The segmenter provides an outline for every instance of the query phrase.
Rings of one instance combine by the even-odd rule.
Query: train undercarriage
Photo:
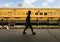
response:
[[[39,21],[32,20],[31,23],[33,25],[55,25],[60,26],[60,19],[59,21],[55,20],[48,20],[50,21],[42,20],[37,20]],[[0,19],[0,24],[1,26],[6,25],[10,26],[19,25],[25,25],[27,23],[23,20],[11,20],[7,21],[9,20],[5,20],[1,21]]]

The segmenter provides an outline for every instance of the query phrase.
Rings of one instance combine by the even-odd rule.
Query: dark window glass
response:
[[[47,13],[44,13],[44,15],[47,15]]]
[[[40,13],[40,15],[43,15],[43,13]]]
[[[38,13],[35,13],[35,15],[38,15]]]

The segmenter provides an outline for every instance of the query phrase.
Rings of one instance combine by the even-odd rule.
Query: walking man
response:
[[[31,30],[33,35],[37,34],[34,32],[33,33],[33,29],[30,22],[30,17],[31,11],[28,11],[28,14],[26,20],[26,27],[23,32],[23,34],[26,34],[26,32],[25,32],[28,27],[30,27]]]

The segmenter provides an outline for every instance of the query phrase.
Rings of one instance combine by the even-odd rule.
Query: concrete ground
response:
[[[28,33],[24,35],[22,32],[23,32],[23,29],[0,29],[0,42],[60,42],[60,29],[34,29],[34,30],[36,33],[36,35],[32,35],[31,30],[30,32],[30,28],[29,30],[28,28],[26,32]]]

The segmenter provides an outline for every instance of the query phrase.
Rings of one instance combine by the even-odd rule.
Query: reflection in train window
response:
[[[44,15],[47,15],[47,13],[44,13]]]
[[[35,15],[38,15],[38,13],[35,13]]]
[[[40,15],[43,15],[43,13],[40,13]]]

